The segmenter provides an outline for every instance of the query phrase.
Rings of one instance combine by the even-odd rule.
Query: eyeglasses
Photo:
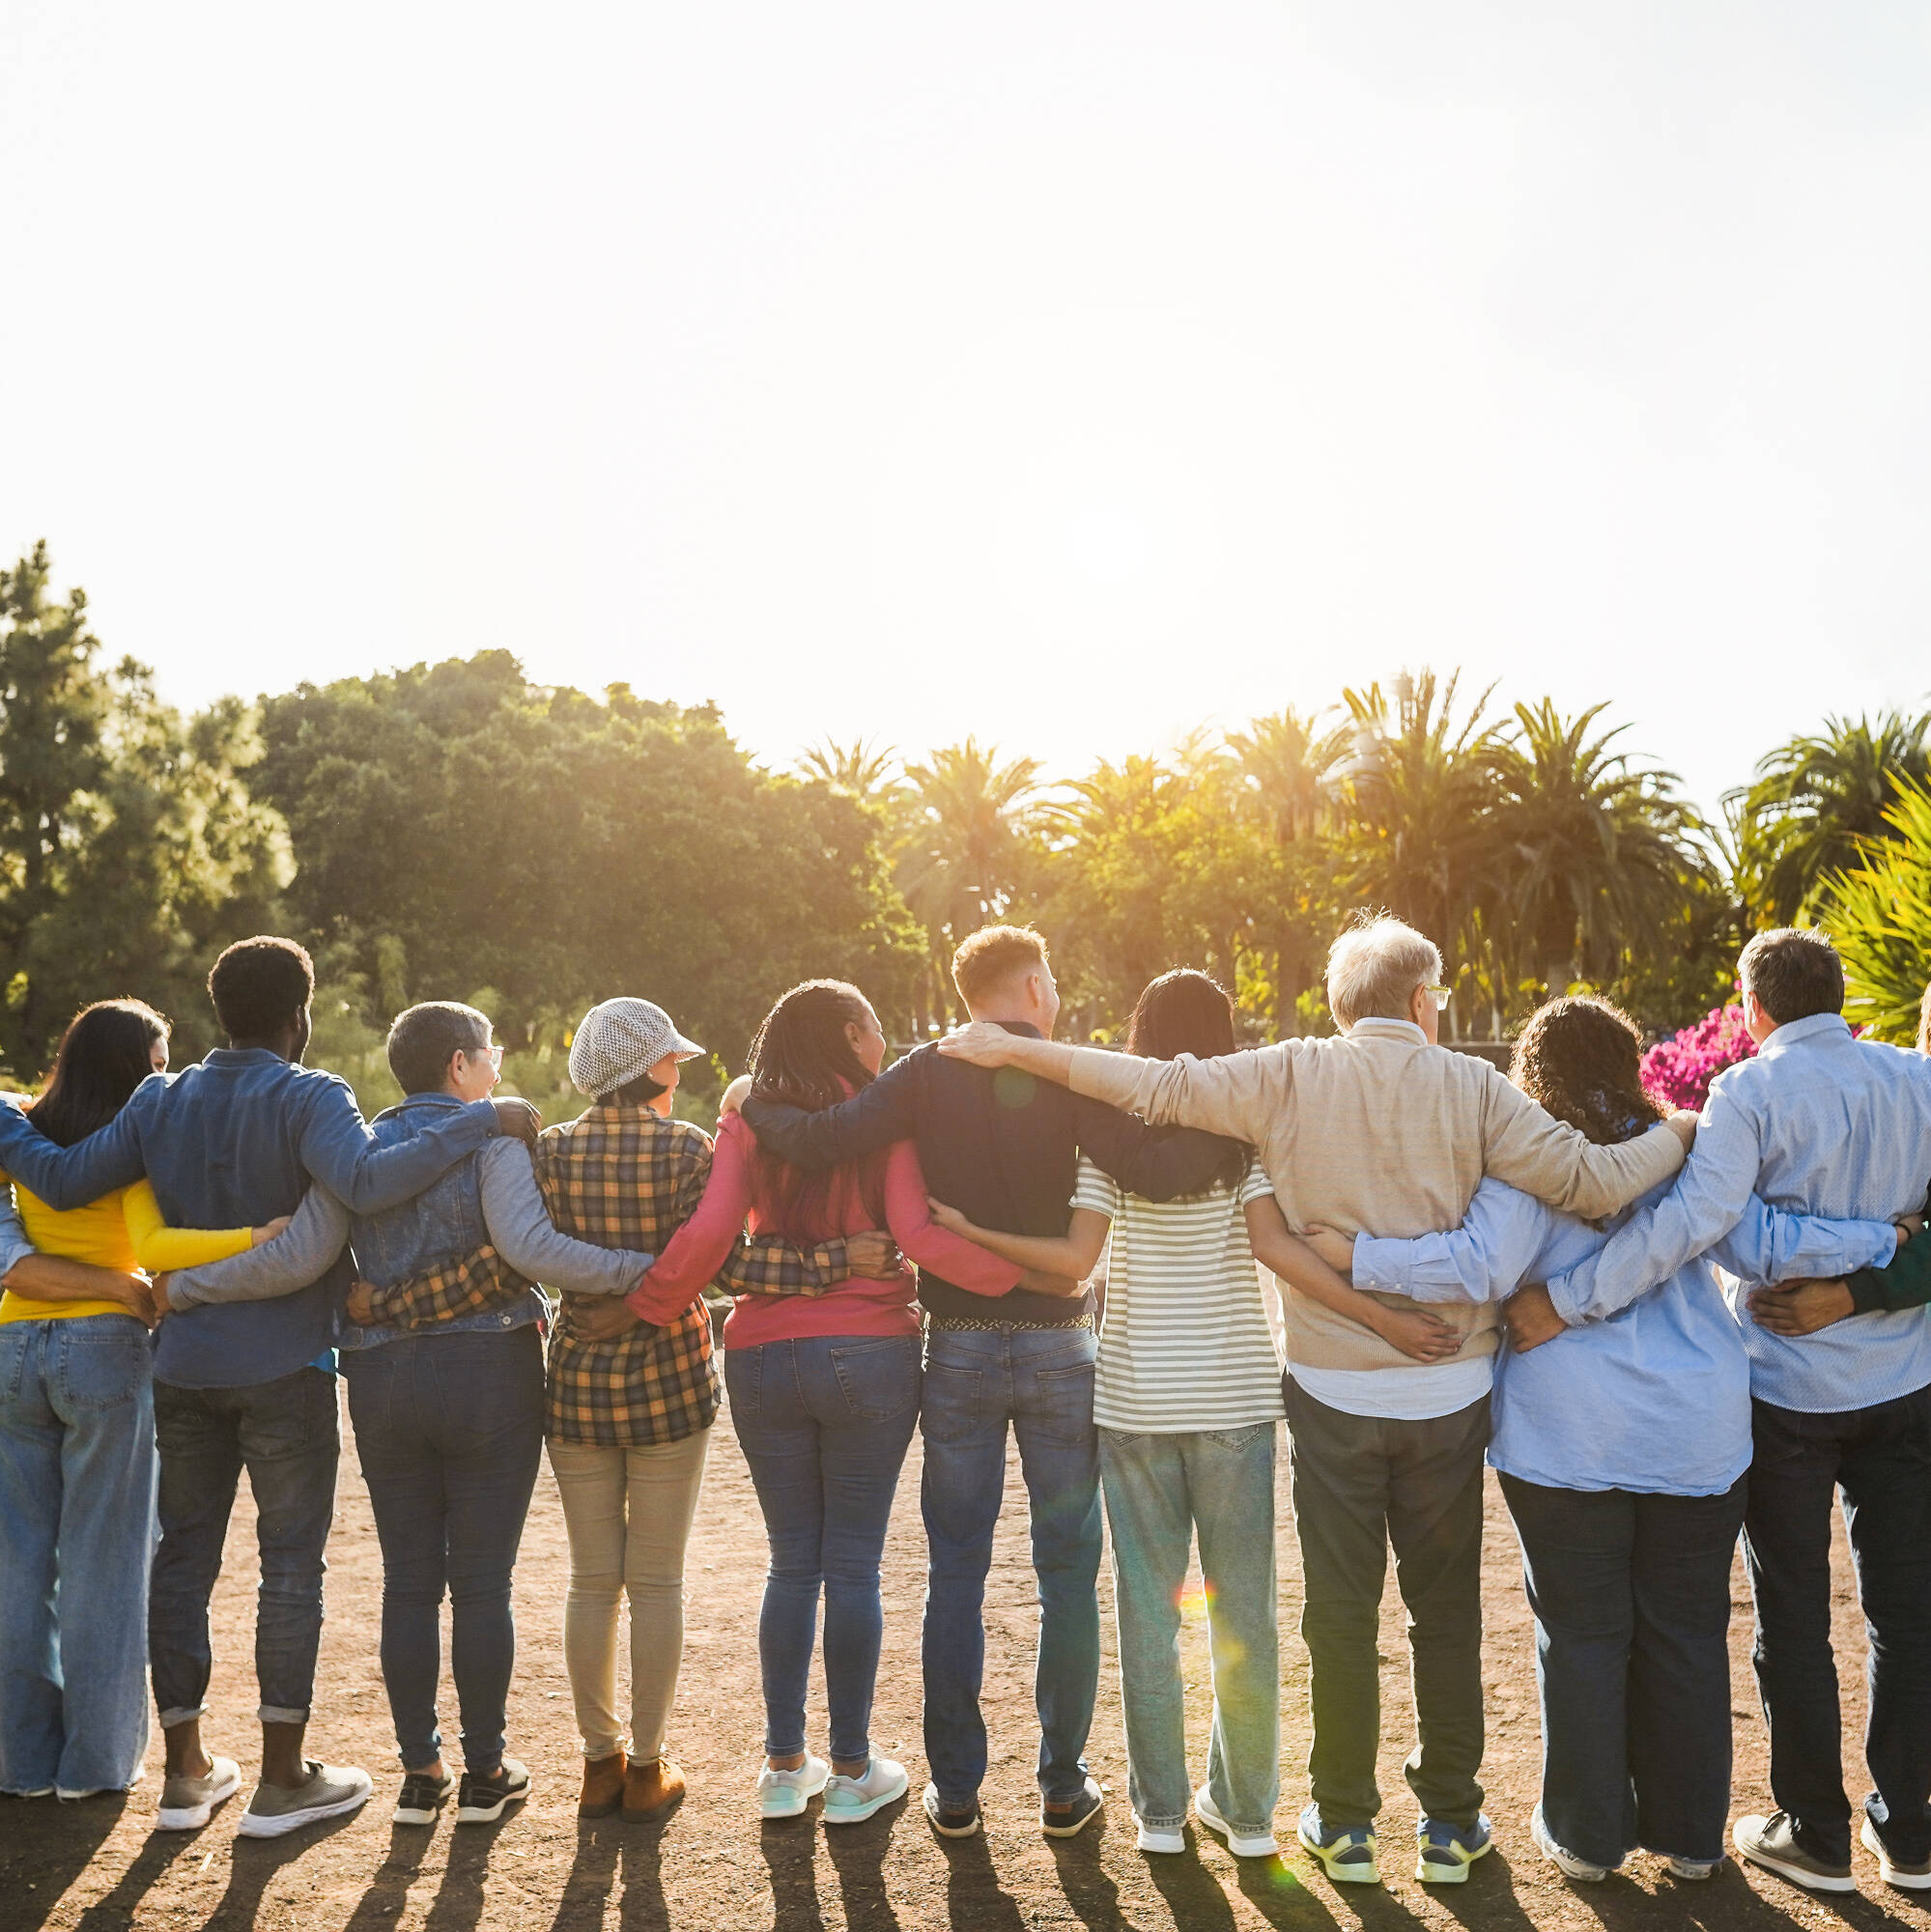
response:
[[[1449,1005],[1452,998],[1453,989],[1445,985],[1430,985],[1421,989],[1431,997],[1437,1011],[1445,1010]]]
[[[489,1046],[475,1049],[467,1050],[470,1059],[487,1057],[495,1070],[500,1072],[504,1054],[504,1047],[499,1044],[494,1044]]]

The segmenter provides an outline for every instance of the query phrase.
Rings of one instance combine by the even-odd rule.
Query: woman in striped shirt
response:
[[[934,1203],[935,1219],[1016,1264],[1084,1278],[1113,1236],[1094,1389],[1102,1485],[1112,1544],[1131,1801],[1142,1851],[1180,1853],[1189,1796],[1179,1649],[1180,1607],[1193,1538],[1198,1534],[1213,1661],[1213,1714],[1206,1782],[1192,1797],[1197,1816],[1241,1856],[1269,1856],[1278,1785],[1278,1687],[1274,1531],[1275,1426],[1283,1417],[1281,1372],[1255,1265],[1257,1259],[1422,1360],[1454,1352],[1455,1332],[1430,1316],[1395,1310],[1347,1288],[1289,1233],[1264,1170],[1242,1150],[1202,1195],[1158,1205],[1125,1193],[1093,1163],[1081,1160],[1067,1236],[1056,1241],[986,1231]],[[1233,1003],[1205,974],[1181,969],[1157,978],[1141,996],[1128,1030],[1128,1051],[1158,1058],[1218,1056],[1235,1050]]]

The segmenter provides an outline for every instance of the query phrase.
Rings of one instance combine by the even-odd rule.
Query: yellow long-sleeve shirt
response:
[[[200,1231],[173,1229],[166,1224],[151,1184],[145,1179],[124,1189],[115,1190],[79,1208],[57,1211],[16,1182],[14,1196],[25,1232],[38,1251],[123,1272],[143,1268],[153,1273],[205,1264],[241,1252],[251,1245],[252,1230]],[[128,1312],[114,1300],[38,1301],[9,1291],[0,1295],[0,1323]]]

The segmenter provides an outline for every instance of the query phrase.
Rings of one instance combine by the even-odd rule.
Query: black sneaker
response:
[[[392,1823],[397,1825],[433,1827],[438,1821],[440,1809],[456,1787],[456,1779],[445,1772],[439,1776],[423,1774],[406,1774],[399,1799],[392,1813]]]
[[[923,1799],[923,1808],[933,1829],[940,1836],[948,1838],[963,1838],[977,1834],[981,1829],[981,1816],[976,1800],[963,1806],[949,1806],[943,1804],[935,1784],[927,1782]]]
[[[1047,1837],[1065,1838],[1075,1835],[1103,1811],[1103,1797],[1095,1781],[1088,1776],[1081,1793],[1066,1801],[1042,1801],[1040,1818],[1042,1832]]]
[[[532,1785],[526,1767],[513,1758],[505,1757],[495,1773],[477,1774],[466,1771],[461,1781],[457,1816],[457,1824],[489,1824],[498,1820],[507,1806],[527,1798]]]

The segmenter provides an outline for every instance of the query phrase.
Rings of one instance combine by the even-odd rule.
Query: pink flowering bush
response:
[[[1703,1020],[1650,1048],[1641,1061],[1641,1075],[1645,1089],[1660,1100],[1675,1108],[1700,1110],[1706,1102],[1711,1083],[1723,1069],[1754,1055],[1756,1048],[1745,1025],[1742,1008],[1734,1005],[1712,1010]]]

